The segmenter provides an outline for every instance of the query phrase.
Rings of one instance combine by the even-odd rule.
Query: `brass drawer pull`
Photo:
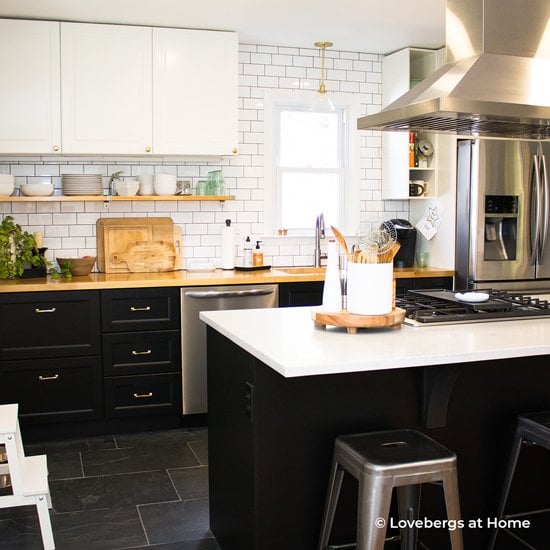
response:
[[[35,313],[54,313],[56,310],[55,306],[54,308],[46,309],[35,308]]]
[[[130,311],[134,312],[143,311],[150,311],[151,309],[151,307],[150,306],[140,307],[131,306],[130,309]]]
[[[139,394],[140,393],[135,393],[133,394],[134,398],[151,398],[153,395],[152,391],[147,393]]]
[[[152,350],[149,349],[145,351],[140,351],[132,350],[132,355],[137,356],[144,355],[148,355],[152,353]]]
[[[56,380],[59,378],[59,374],[56,374],[52,376],[45,376],[39,375],[38,378],[41,381],[45,381]]]

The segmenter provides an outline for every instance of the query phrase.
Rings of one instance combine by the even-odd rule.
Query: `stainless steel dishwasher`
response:
[[[206,345],[206,326],[199,318],[199,311],[242,309],[270,308],[278,306],[278,284],[266,284],[264,285],[243,285],[200,287],[189,287],[181,289],[181,302],[182,378],[183,414],[198,414],[207,412],[207,399],[206,376],[207,368]]]

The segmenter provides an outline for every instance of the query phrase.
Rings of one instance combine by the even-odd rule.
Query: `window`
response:
[[[278,228],[288,229],[291,235],[303,235],[312,234],[316,217],[322,212],[327,226],[333,225],[344,230],[352,229],[357,218],[359,209],[358,192],[358,174],[354,173],[353,155],[349,152],[356,150],[349,128],[351,119],[356,122],[349,102],[338,101],[331,95],[337,109],[333,112],[309,112],[313,92],[308,92],[303,96],[298,97],[287,92],[287,98],[282,94],[278,97],[266,98],[266,231],[274,231]]]

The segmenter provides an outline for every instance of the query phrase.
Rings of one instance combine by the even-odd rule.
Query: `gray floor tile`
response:
[[[114,449],[116,446],[113,434],[112,435],[96,436],[85,438],[77,438],[47,442],[25,444],[25,453],[28,455],[71,452],[70,451],[84,452],[94,450],[99,450]]]
[[[209,529],[209,520],[208,499],[198,499],[179,502],[155,504],[137,506],[150,543],[151,544],[198,540],[211,537]]]
[[[49,476],[49,480],[80,478],[84,475],[82,467],[81,456],[80,452],[71,451],[69,452],[47,452],[47,460]]]
[[[15,515],[10,519],[0,520],[0,547],[3,550],[42,550],[43,548],[38,518],[35,506],[30,514],[19,516]]]
[[[208,465],[208,440],[198,440],[196,441],[191,441],[188,443],[194,453],[199,461],[201,465]]]
[[[54,509],[58,513],[73,512],[87,510],[111,508],[141,504],[179,500],[178,495],[166,471],[149,472],[92,477],[70,480],[50,481],[50,487]]]
[[[205,539],[162,544],[136,548],[131,549],[134,550],[141,550],[145,549],[154,550],[221,550],[221,548],[214,538],[205,538]]]
[[[186,443],[170,444],[163,445],[159,444],[153,444],[145,438],[138,447],[104,451],[92,451],[82,454],[85,476],[91,476],[150,471],[161,469],[176,468],[198,466],[198,462]]]
[[[147,545],[147,541],[135,506],[127,507],[60,514],[52,514],[52,523],[56,545],[56,550],[110,550]]]
[[[167,471],[174,485],[181,500],[184,500],[208,497],[208,468],[204,466],[194,468],[172,469]]]
[[[118,448],[131,448],[142,446],[146,440],[150,444],[169,444],[183,444],[190,441],[194,441],[207,440],[207,431],[204,429],[195,429],[191,430],[179,429],[174,430],[169,430],[154,432],[144,432],[124,434],[119,434],[115,436],[116,444]]]

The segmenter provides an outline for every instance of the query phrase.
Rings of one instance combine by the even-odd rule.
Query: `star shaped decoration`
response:
[[[435,227],[436,222],[440,219],[437,209],[437,207],[428,207],[429,212],[428,215],[426,219],[427,223],[431,223],[432,227]]]

